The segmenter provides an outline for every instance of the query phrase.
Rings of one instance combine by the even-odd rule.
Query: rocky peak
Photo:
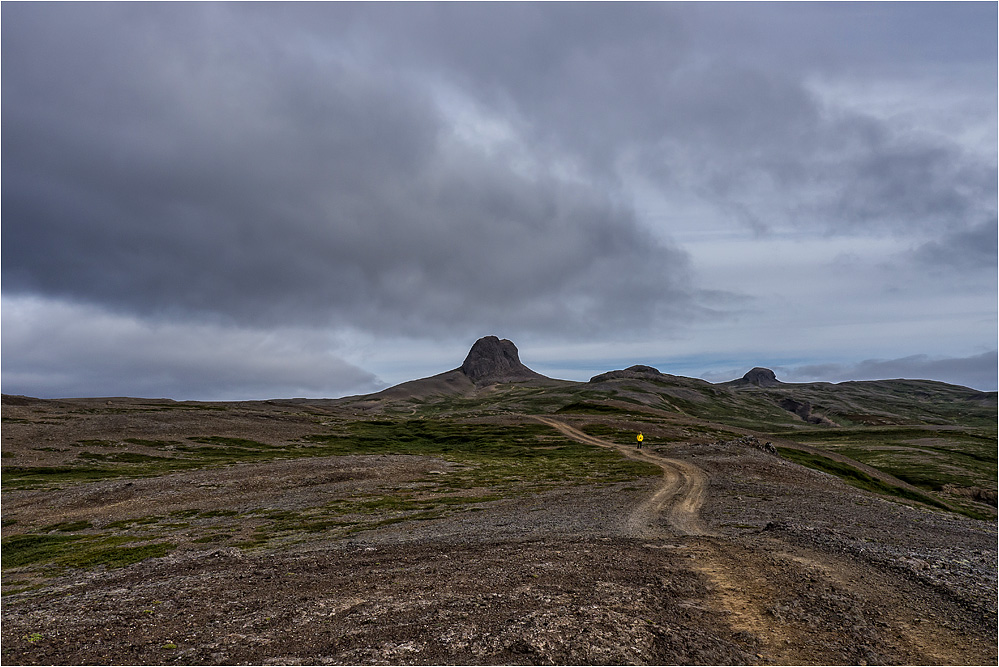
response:
[[[634,365],[622,370],[615,370],[600,374],[591,378],[589,381],[594,383],[617,379],[657,379],[665,377],[659,370],[653,367],[645,365]]]
[[[545,379],[543,376],[533,371],[521,363],[518,350],[510,340],[500,339],[495,336],[487,336],[476,340],[459,370],[476,384],[488,384],[512,381],[536,379]]]
[[[775,373],[771,370],[766,368],[757,367],[744,374],[743,379],[750,384],[761,387],[771,387],[783,384],[776,379]]]
[[[653,367],[639,364],[640,365],[633,365],[624,370],[636,373],[656,375],[662,375],[662,373],[657,369]]]

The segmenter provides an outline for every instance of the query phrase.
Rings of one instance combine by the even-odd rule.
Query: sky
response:
[[[132,396],[216,401],[363,394],[458,367],[475,339],[492,334],[515,341],[524,363],[547,376],[575,380],[640,363],[674,374],[725,382],[763,365],[789,383],[916,377],[997,390],[997,228],[997,3],[751,3],[3,3],[0,7],[2,158],[0,384],[4,393],[43,397]]]

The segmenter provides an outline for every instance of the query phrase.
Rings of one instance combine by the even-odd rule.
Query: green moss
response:
[[[150,440],[135,438],[128,438],[123,441],[132,444],[154,448],[172,447],[181,444],[180,442],[171,440]]]
[[[976,428],[961,429],[955,428],[939,429],[909,425],[897,426],[853,427],[808,433],[798,433],[793,436],[796,441],[845,455],[930,492],[940,491],[947,484],[970,487],[995,488],[997,472],[995,432]]]
[[[99,447],[119,447],[123,446],[122,444],[109,440],[87,439],[84,440],[78,440],[77,444],[82,446]]]
[[[67,532],[76,532],[92,528],[91,522],[87,521],[77,521],[73,522],[64,522],[50,525],[42,528],[39,532],[50,532],[54,531]]]
[[[578,401],[565,405],[557,410],[556,414],[584,413],[595,414],[607,414],[630,415],[635,411],[607,404]]]
[[[140,546],[126,547],[113,547],[95,548],[87,552],[60,559],[57,563],[73,567],[90,567],[100,565],[104,565],[108,567],[121,567],[150,558],[166,556],[176,545],[163,542],[159,542]]]
[[[56,566],[85,568],[101,565],[109,567],[120,567],[149,558],[166,555],[175,545],[162,542],[137,546],[122,546],[135,538],[106,536],[24,534],[4,538],[2,542],[2,568],[8,568],[51,564]]]
[[[111,453],[112,454],[93,453],[84,451],[77,454],[80,459],[120,463],[143,463],[167,461],[172,460],[167,457],[161,457],[129,452]]]
[[[197,513],[198,518],[227,517],[239,516],[240,512],[233,510],[210,510],[206,511],[202,511]]]
[[[41,535],[29,534],[7,537],[2,540],[2,550],[0,550],[0,565],[4,569],[43,562],[48,562],[71,552],[70,544],[80,541],[83,536],[69,535]]]
[[[3,469],[3,489],[16,489],[31,488],[39,486],[55,486],[60,484],[92,482],[121,476],[124,471],[114,468],[83,466],[39,466],[35,467],[21,466],[8,466]]]
[[[799,450],[781,447],[777,447],[778,452],[782,457],[800,464],[837,476],[853,486],[882,495],[898,497],[919,502],[942,509],[951,510],[948,506],[927,495],[912,491],[908,489],[888,484],[854,467],[839,461]]]

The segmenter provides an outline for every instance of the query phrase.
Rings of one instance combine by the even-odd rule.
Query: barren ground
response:
[[[232,464],[139,478],[116,478],[44,488],[3,490],[4,537],[60,531],[55,525],[88,521],[87,531],[141,531],[143,520],[174,547],[165,555],[118,567],[5,566],[2,635],[4,664],[996,664],[996,524],[878,497],[735,440],[716,444],[679,443],[638,449],[579,431],[592,417],[542,418],[564,436],[658,465],[663,474],[604,484],[556,484],[482,499],[439,515],[404,515],[387,506],[350,530],[302,531],[255,545],[247,542],[259,527],[260,512],[303,512],[334,500],[407,489],[460,472],[461,464],[444,457],[381,454],[310,457]],[[329,429],[324,411],[255,404],[223,411],[114,409],[102,402],[4,405],[4,466],[59,466],[89,450],[152,455],[150,446],[125,440],[164,442],[208,434],[281,445]],[[508,417],[507,422],[538,424],[531,418]],[[90,450],[81,441],[106,443]],[[219,539],[199,537],[214,529]]]

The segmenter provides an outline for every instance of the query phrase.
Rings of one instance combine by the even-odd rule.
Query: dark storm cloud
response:
[[[994,47],[995,7],[846,6],[758,5],[732,8],[741,23],[725,10],[655,3],[623,6],[592,3],[585,5],[421,5],[372,11],[367,22],[398,37],[385,47],[397,59],[404,55],[450,76],[469,94],[517,119],[536,147],[573,156],[592,177],[613,180],[622,164],[649,178],[666,197],[695,195],[707,206],[761,229],[773,226],[810,227],[831,232],[950,233],[995,212],[997,174],[993,149],[984,157],[947,137],[935,136],[901,118],[880,118],[823,100],[808,84],[808,76],[850,73],[918,83],[929,74],[969,79],[985,90],[995,86]],[[940,24],[965,26],[964,37],[941,34]]]
[[[52,294],[147,314],[206,316],[259,325],[288,321],[318,324],[345,321],[362,328],[419,333],[459,326],[480,330],[503,322],[515,326],[585,328],[597,320],[623,316],[636,306],[666,315],[688,305],[684,254],[657,243],[640,230],[628,205],[611,192],[559,177],[543,164],[528,175],[510,160],[450,140],[446,117],[413,79],[385,67],[358,68],[321,42],[263,39],[252,19],[242,23],[238,8],[212,5],[174,9],[77,5],[4,7],[4,277],[6,290]]]
[[[689,322],[711,304],[691,285],[689,258],[636,213],[631,185],[640,181],[668,207],[675,200],[720,228],[735,220],[758,230],[804,229],[813,234],[896,234],[923,248],[907,257],[916,264],[930,256],[981,274],[995,248],[977,246],[996,214],[996,149],[840,100],[814,83],[823,77],[892,82],[945,98],[944,80],[974,92],[970,107],[954,107],[953,128],[995,119],[994,5],[565,3],[3,4],[3,10],[3,276],[5,292],[81,301],[145,317],[213,321],[264,328],[286,323],[418,336],[535,332],[570,337],[622,330],[637,312],[653,327]]]

